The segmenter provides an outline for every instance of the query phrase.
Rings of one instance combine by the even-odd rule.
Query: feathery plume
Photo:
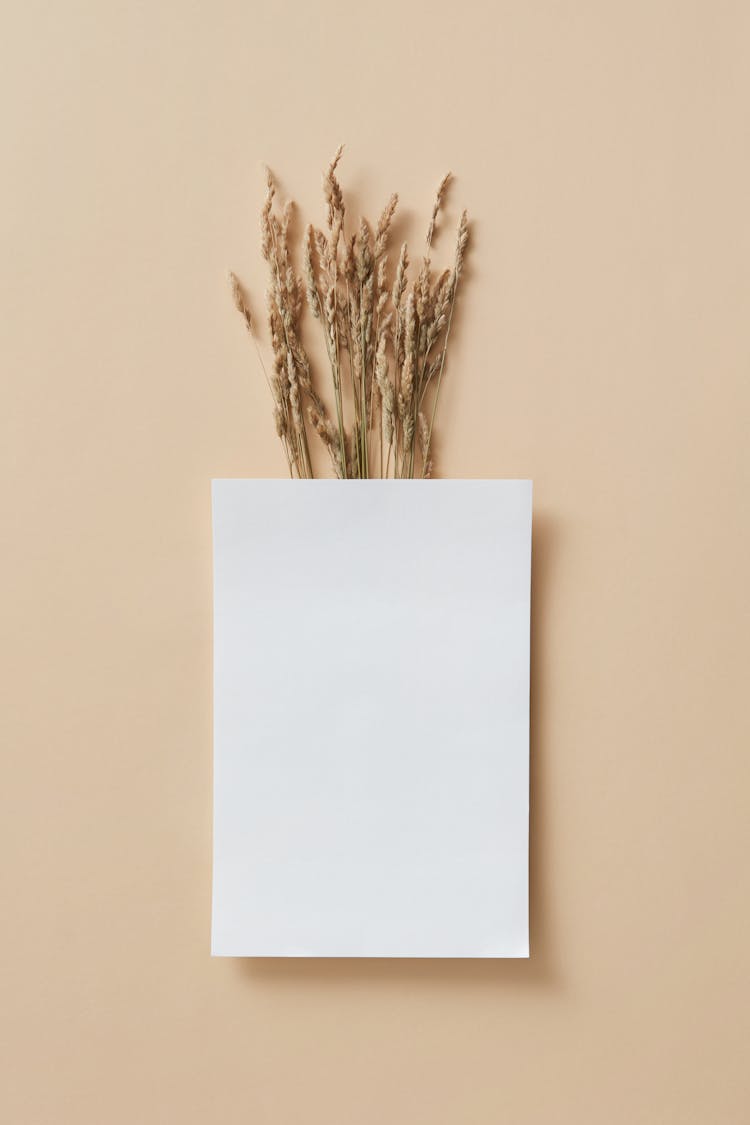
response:
[[[438,187],[435,201],[432,212],[427,234],[426,241],[428,253],[431,247],[435,232],[438,215],[441,208],[447,187],[452,177],[450,172],[445,174]]]
[[[373,229],[363,215],[354,231],[345,229],[346,209],[337,171],[344,147],[339,145],[323,176],[327,234],[309,224],[297,235],[292,200],[277,204],[277,185],[269,168],[265,169],[265,195],[260,215],[260,251],[269,268],[266,304],[272,365],[266,373],[248,301],[235,273],[229,275],[232,298],[257,351],[273,400],[274,423],[293,477],[314,476],[308,434],[328,451],[335,474],[343,478],[369,476],[375,466],[380,476],[414,477],[416,461],[424,478],[432,475],[432,434],[458,286],[469,237],[467,212],[462,212],[457,229],[453,267],[432,276],[431,249],[451,174],[445,175],[438,186],[427,232],[426,248],[415,278],[409,281],[410,263],[406,242],[402,244],[394,271],[388,269],[388,244],[399,195],[392,193]],[[302,306],[306,303],[322,327],[331,376],[330,392],[326,393],[304,344]],[[301,271],[295,264],[300,241]]]

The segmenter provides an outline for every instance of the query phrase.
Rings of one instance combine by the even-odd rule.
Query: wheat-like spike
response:
[[[357,275],[356,256],[355,250],[357,237],[356,234],[351,234],[344,244],[343,259],[343,271],[345,279],[351,286],[355,284]]]
[[[402,243],[395,279],[392,292],[392,301],[394,308],[398,309],[400,307],[407,282],[406,275],[409,263],[407,243]]]
[[[403,325],[402,302],[407,283],[407,271],[409,262],[407,245],[404,241],[401,247],[391,298],[396,317],[394,336],[394,351],[396,380],[404,359],[403,350]]]
[[[426,463],[428,457],[430,440],[428,420],[422,411],[419,411],[418,416],[419,438],[420,451],[424,462]]]
[[[320,298],[316,278],[313,257],[315,245],[314,231],[312,225],[307,225],[304,242],[304,271],[308,302],[313,315],[318,320],[321,316],[321,309]]]
[[[375,379],[380,395],[383,439],[387,447],[391,445],[394,432],[394,388],[388,376],[387,347],[387,331],[388,325],[384,324],[381,331],[376,352],[375,369]]]
[[[387,333],[393,320],[393,312],[389,311],[381,320],[379,326],[379,333]]]
[[[428,317],[428,313],[430,301],[430,259],[426,255],[423,260],[415,287],[416,307],[417,313],[421,325],[425,323]]]
[[[393,442],[395,430],[395,405],[393,383],[387,379],[381,392],[382,398],[382,421],[383,441],[389,450]]]
[[[360,222],[354,249],[356,274],[360,283],[364,283],[371,273],[373,268],[373,259],[370,242],[370,228],[364,216]]]
[[[269,378],[254,332],[252,317],[243,293],[241,284],[235,274],[230,271],[229,278],[233,299],[235,306],[242,316],[248,332],[253,341],[261,368],[272,395],[274,404],[273,413],[276,432],[282,441],[291,470],[291,461],[287,442],[288,428],[285,410],[283,408],[283,398],[278,378],[278,371],[275,362],[273,376]]]
[[[428,253],[431,247],[435,232],[437,219],[448,184],[453,176],[449,171],[442,179],[438,188],[427,233],[426,242]]]
[[[333,423],[314,406],[308,405],[308,416],[311,424],[327,449],[332,459],[337,476],[342,477],[343,473],[339,443],[339,433]]]
[[[320,413],[312,404],[308,408],[308,415],[314,427],[324,441],[325,444],[331,446],[336,442],[338,434],[335,428],[328,418]]]
[[[411,403],[413,390],[415,371],[416,317],[415,296],[412,289],[407,298],[405,316],[404,339],[404,350],[405,354],[401,372],[400,389],[400,412],[403,419]]]
[[[303,424],[301,410],[301,405],[299,384],[296,367],[291,351],[287,353],[287,376],[289,383],[289,390],[294,426],[298,434],[302,434]]]
[[[376,314],[379,320],[390,297],[390,293],[387,287],[386,282],[387,263],[388,259],[385,254],[379,259],[376,275],[376,291],[378,295],[376,306]]]
[[[340,214],[342,221],[345,210],[342,191],[335,174],[336,169],[344,149],[344,145],[342,143],[338,148],[324,175],[323,185],[327,206],[327,222],[329,230],[333,230],[336,216]]]
[[[330,271],[330,249],[327,238],[323,232],[311,226],[308,229],[312,231],[312,238],[321,268],[328,274]]]
[[[446,323],[448,309],[451,297],[453,273],[449,270],[445,270],[441,275],[436,284],[430,319],[427,328],[425,344],[425,356],[428,355]]]
[[[280,225],[280,229],[284,256],[286,257],[288,253],[288,242],[289,230],[294,209],[294,203],[291,199],[286,201],[282,211],[282,217]]]
[[[273,413],[277,436],[281,438],[285,437],[287,431],[285,418],[279,406],[275,404]]]
[[[444,338],[439,360],[434,369],[437,374],[436,386],[432,406],[429,428],[429,438],[430,442],[435,419],[451,328],[458,283],[463,267],[465,252],[468,241],[468,215],[465,209],[461,215],[457,232],[456,246],[454,264],[450,286],[450,298]]]
[[[462,272],[466,246],[467,246],[469,236],[468,231],[468,215],[465,209],[461,215],[458,228],[456,245],[454,271],[456,283]]]
[[[382,386],[387,374],[387,359],[386,355],[387,341],[387,335],[386,331],[381,331],[378,341],[376,352],[375,367],[375,382],[382,391]]]
[[[388,233],[398,202],[398,196],[395,192],[390,198],[380,217],[376,230],[374,248],[374,256],[376,261],[381,257],[386,248]]]
[[[249,334],[253,337],[253,324],[251,314],[245,300],[239,280],[235,274],[230,271],[229,276],[231,290],[234,303],[237,310],[243,317]]]
[[[266,165],[266,194],[260,217],[261,237],[261,252],[265,261],[270,260],[273,241],[271,227],[271,213],[275,189],[275,182],[270,169]]]

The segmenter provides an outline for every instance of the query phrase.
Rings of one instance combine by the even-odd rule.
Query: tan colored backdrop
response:
[[[0,1118],[12,1125],[240,1125],[455,1125],[742,1124],[750,1119],[748,1069],[748,489],[750,8],[742,0],[416,4],[124,2],[11,0],[6,6],[0,87],[2,279],[2,958]],[[533,715],[532,956],[529,962],[247,962],[209,959],[211,739],[210,477],[283,474],[265,386],[227,294],[225,270],[237,268],[262,309],[257,223],[265,158],[308,216],[321,219],[320,171],[340,140],[349,142],[341,176],[370,211],[399,189],[405,211],[398,234],[421,232],[440,174],[455,170],[448,218],[469,207],[474,238],[443,407],[439,468],[447,476],[529,476],[535,479]],[[452,252],[446,230],[437,257]]]

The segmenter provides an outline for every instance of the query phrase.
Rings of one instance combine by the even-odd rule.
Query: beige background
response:
[[[746,1123],[750,1118],[748,1051],[748,489],[750,8],[742,0],[415,4],[116,2],[6,3],[0,81],[2,301],[2,954],[0,1118],[14,1125],[170,1123],[357,1125]],[[440,469],[447,476],[532,476],[536,484],[533,635],[532,959],[526,963],[249,962],[209,960],[211,736],[210,477],[283,474],[264,384],[225,287],[226,268],[238,269],[261,307],[257,222],[265,158],[310,217],[321,218],[320,171],[340,139],[349,143],[341,175],[371,212],[396,188],[405,206],[398,234],[421,235],[435,185],[446,166],[457,173],[448,215],[471,209],[474,239],[442,413]]]

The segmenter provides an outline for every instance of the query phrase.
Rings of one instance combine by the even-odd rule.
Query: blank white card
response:
[[[214,480],[214,832],[212,954],[221,956],[528,957],[529,655],[532,482],[528,481],[362,481]]]

